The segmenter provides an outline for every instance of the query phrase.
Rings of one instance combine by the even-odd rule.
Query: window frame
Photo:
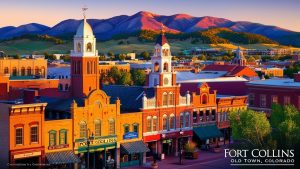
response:
[[[16,146],[20,145],[24,145],[24,127],[23,126],[21,127],[15,127],[15,145],[18,145]],[[17,137],[20,137],[20,136],[17,136],[17,130],[18,130],[21,129],[22,133],[21,132],[21,143],[17,143]]]
[[[60,130],[59,131],[59,145],[65,145],[66,143],[67,145],[67,129],[62,129]],[[64,140],[64,143],[62,144],[61,141],[61,134],[64,133],[64,138],[65,136]]]
[[[37,125],[31,125],[30,128],[30,143],[39,143],[39,126]],[[33,137],[32,130],[33,128],[37,128],[36,133],[36,141],[32,141]]]

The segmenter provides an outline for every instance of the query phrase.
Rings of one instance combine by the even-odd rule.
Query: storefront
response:
[[[10,164],[13,166],[10,168],[17,169],[21,168],[24,169],[38,169],[42,168],[42,166],[38,164],[44,164],[44,150],[40,148],[36,149],[27,149],[11,151],[10,154]]]
[[[120,167],[138,166],[143,165],[145,153],[150,151],[148,147],[141,141],[136,141],[134,142],[129,142],[121,144],[120,159]]]
[[[161,134],[156,134],[154,135],[144,136],[144,138],[143,138],[145,143],[149,149],[149,152],[146,153],[146,157],[152,157],[156,156],[161,153],[161,148],[159,142],[160,144]]]
[[[78,158],[79,156],[81,163],[80,161],[79,167],[87,169],[89,165],[90,168],[108,168],[108,169],[117,167],[116,166],[117,152],[117,137],[118,136],[115,135],[111,136],[93,137],[89,139],[76,139],[75,142],[78,145],[74,146],[78,149],[75,149],[75,154],[78,154]]]
[[[214,146],[218,144],[219,138],[223,136],[223,135],[220,131],[215,124],[207,124],[205,125],[201,125],[193,128],[193,132],[195,133],[195,137],[194,138],[198,144],[198,146],[201,146],[201,148],[209,149],[209,148]]]
[[[67,151],[60,151],[56,152],[46,153],[46,158],[47,164],[50,164],[45,167],[51,169],[49,168],[66,169],[70,169],[74,168],[74,164],[79,163],[80,163],[80,159],[75,155],[73,151],[69,150]]]

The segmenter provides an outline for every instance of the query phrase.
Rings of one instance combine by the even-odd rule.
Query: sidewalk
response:
[[[220,160],[224,159],[225,161],[224,154],[224,150],[223,152],[224,147],[222,147],[222,151],[220,153],[216,153],[208,151],[204,151],[200,150],[199,153],[199,158],[197,159],[192,160],[188,159],[183,159],[183,165],[180,165],[179,162],[179,157],[174,157],[176,156],[170,157],[166,157],[166,159],[160,161],[156,161],[158,162],[159,169],[171,169],[186,168],[189,166],[190,166],[200,163],[198,164],[204,163],[209,161]],[[151,168],[151,163],[153,162],[147,162],[144,166],[134,167],[129,167],[126,169],[147,169]]]

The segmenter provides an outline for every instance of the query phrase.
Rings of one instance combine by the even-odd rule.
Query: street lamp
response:
[[[89,136],[86,138],[87,146],[87,169],[90,169],[90,165],[89,161],[90,157],[90,144],[93,139],[94,136],[92,132],[91,136]],[[90,131],[89,128],[88,131]],[[95,167],[94,165],[93,167]]]
[[[179,162],[182,166],[182,156],[183,152],[182,145],[182,140],[183,132],[181,127],[180,129],[180,133],[179,131],[180,136],[179,140],[180,138],[179,142],[180,146],[179,148],[180,148],[179,158]]]

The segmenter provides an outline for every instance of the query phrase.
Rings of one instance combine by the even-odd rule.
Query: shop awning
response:
[[[204,140],[212,138],[222,137],[222,134],[219,129],[218,129],[216,125],[205,125],[207,126],[203,126],[195,127],[193,129],[194,133],[202,140]]]
[[[121,144],[121,151],[123,154],[127,154],[142,153],[150,151],[148,147],[141,141],[137,141],[133,142],[129,142]]]
[[[72,152],[74,151],[63,151],[59,152],[47,153],[46,156],[47,159],[49,164],[62,164],[79,163],[80,161],[80,159]]]

